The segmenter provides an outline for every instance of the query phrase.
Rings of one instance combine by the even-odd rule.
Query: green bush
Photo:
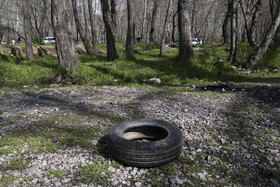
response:
[[[272,70],[275,69],[280,69],[280,47],[276,48],[275,49],[273,45],[272,47],[270,47],[268,51],[264,57],[263,58],[258,65],[259,68],[262,69],[268,68]]]
[[[243,43],[239,45],[238,44],[237,55],[237,60],[236,65],[240,67],[244,67],[244,69],[247,65],[247,62],[250,57],[254,51],[255,49],[255,47],[250,46],[249,43]]]

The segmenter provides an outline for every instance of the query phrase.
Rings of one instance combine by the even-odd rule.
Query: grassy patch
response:
[[[8,148],[2,149],[1,148],[0,155],[2,154],[7,155],[15,151],[22,153],[30,152],[34,153],[39,154],[46,151],[51,152],[55,152],[57,149],[59,147],[48,139],[44,139],[44,138],[39,136],[35,136],[31,133],[14,132],[7,137],[1,140],[0,147],[6,147]]]
[[[161,183],[158,179],[158,175],[152,174],[148,174],[147,177],[147,179],[151,182],[149,183],[153,186],[157,186],[158,187],[163,185]]]
[[[108,171],[109,165],[106,163],[100,163],[99,161],[95,161],[96,163],[94,164],[83,166],[80,171],[80,178],[82,182],[88,184],[92,183],[95,185],[108,185],[107,179],[113,178],[111,172]]]
[[[20,177],[11,176],[13,175],[8,175],[4,173],[2,173],[2,176],[0,180],[0,186],[6,187],[4,186],[6,186],[10,183],[18,179]]]
[[[209,146],[213,146],[214,147],[218,145],[218,144],[215,140],[210,137],[208,137],[204,139],[205,141],[205,143],[206,141]]]
[[[61,178],[64,174],[64,172],[60,170],[56,170],[52,169],[49,171],[48,172],[46,176],[51,177],[51,176],[55,178]]]
[[[240,170],[233,174],[235,175],[232,176],[232,180],[238,182],[238,183],[242,183],[248,178],[245,178],[249,175],[247,175],[247,171],[245,169],[241,168]]]
[[[15,151],[19,154],[22,154],[30,152],[34,154],[39,154],[43,152],[54,152],[58,149],[75,146],[78,145],[83,148],[92,148],[96,146],[97,141],[103,134],[106,129],[101,130],[99,126],[94,128],[95,127],[89,127],[81,126],[81,118],[66,117],[54,116],[50,116],[46,118],[42,118],[39,122],[37,122],[31,125],[32,130],[24,131],[12,131],[8,135],[1,139],[0,144],[0,155],[4,154],[7,155]]]
[[[15,158],[13,159],[12,159],[8,165],[4,166],[4,169],[7,170],[22,170],[28,168],[28,162],[26,162],[21,158]]]
[[[137,46],[133,59],[127,59],[124,50],[124,44],[118,43],[117,46],[119,54],[119,58],[113,62],[108,63],[106,57],[102,56],[95,56],[83,55],[79,57],[79,62],[77,71],[70,80],[63,76],[62,79],[56,79],[57,75],[66,73],[59,68],[57,58],[49,56],[31,61],[21,60],[16,57],[4,56],[0,56],[3,60],[0,64],[0,84],[3,86],[11,86],[29,84],[35,84],[40,85],[58,81],[63,84],[91,84],[98,85],[109,84],[111,85],[116,84],[120,85],[127,84],[142,84],[144,80],[155,77],[160,78],[163,85],[176,85],[202,83],[212,83],[217,80],[226,81],[230,80],[238,82],[243,81],[255,82],[268,81],[276,82],[277,74],[267,73],[260,73],[249,75],[241,75],[237,73],[230,63],[226,62],[229,48],[224,46],[206,46],[194,52],[195,57],[193,61],[188,63],[177,63],[176,58],[178,54],[178,50],[170,49],[165,49],[165,57],[159,57],[159,50],[156,43],[153,43],[142,46]],[[241,44],[238,53],[238,61],[237,66],[243,66],[252,50],[247,44]],[[106,50],[106,44],[100,44],[98,49]],[[277,56],[274,64],[279,61]]]

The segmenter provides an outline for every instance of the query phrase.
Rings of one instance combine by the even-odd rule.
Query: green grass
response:
[[[64,176],[64,172],[60,170],[56,170],[52,169],[49,171],[48,172],[46,176],[50,177],[53,176],[55,178],[62,178],[60,177]]]
[[[8,165],[4,166],[4,169],[7,170],[22,170],[28,168],[28,162],[26,162],[21,158],[15,158],[13,159],[12,159]]]
[[[62,80],[66,77],[62,76],[61,84],[70,84],[75,81],[82,84],[99,85],[109,84],[110,85],[117,84],[121,85],[126,84],[142,84],[144,80],[155,77],[161,78],[162,84],[167,85],[193,84],[196,83],[212,83],[218,80],[224,81],[249,82],[268,82],[275,83],[279,82],[279,74],[275,74],[266,72],[262,72],[249,75],[244,75],[238,74],[234,68],[227,61],[229,46],[214,46],[207,45],[198,50],[194,51],[195,57],[193,61],[188,63],[179,63],[175,60],[178,54],[178,49],[165,49],[165,57],[158,57],[159,49],[157,49],[156,44],[146,44],[148,46],[136,45],[133,59],[127,59],[124,52],[124,44],[117,43],[119,58],[113,62],[108,62],[105,56],[95,56],[83,55],[79,57],[79,63],[77,72],[73,74],[71,80]],[[2,55],[0,59],[0,86],[20,86],[28,84],[44,85],[56,81],[57,76],[64,73],[59,67],[56,58],[49,56],[31,61],[27,61],[16,57]],[[237,56],[238,61],[236,65],[242,67],[250,55],[253,50],[248,44],[240,44]],[[279,53],[271,52],[264,58],[265,64],[261,63],[260,67],[266,65],[270,67],[274,66],[274,68],[280,67],[279,60],[280,56]],[[99,44],[99,50],[106,50],[106,44]],[[146,48],[150,49],[147,52],[142,50]],[[268,58],[272,60],[268,64]]]
[[[5,138],[1,139],[0,146],[1,147],[8,147],[0,151],[0,155],[7,155],[15,151],[18,151],[22,153],[29,152],[39,154],[43,152],[55,152],[59,146],[60,145],[55,144],[49,139],[45,139],[45,137],[40,137],[40,133],[42,136],[44,132],[38,133],[37,137],[33,135],[31,131],[26,133],[22,132],[14,132],[9,135]],[[27,146],[26,147],[26,148],[23,147]]]
[[[8,186],[6,185],[18,179],[20,177],[16,177],[11,175],[7,175],[4,173],[2,173],[2,176],[0,180],[0,186],[3,187]]]
[[[82,182],[88,184],[92,183],[96,185],[104,185],[104,186],[108,185],[107,179],[113,178],[112,177],[112,175],[110,171],[108,171],[109,165],[106,163],[101,163],[97,160],[96,159],[94,164],[87,165],[82,167],[80,171],[80,178]]]
[[[89,127],[81,126],[82,121],[86,118],[75,115],[67,117],[61,116],[50,116],[46,118],[42,118],[40,121],[33,124],[33,130],[25,131],[11,131],[8,135],[1,139],[0,144],[0,155],[7,155],[16,151],[20,154],[28,153],[39,154],[45,152],[54,152],[58,149],[75,146],[78,145],[83,148],[93,148],[96,146],[94,141],[98,140],[103,133],[102,132],[107,130],[106,128],[100,129],[100,127]],[[86,120],[94,120],[94,117]]]

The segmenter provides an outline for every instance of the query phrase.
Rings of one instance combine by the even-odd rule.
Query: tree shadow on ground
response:
[[[221,84],[217,85],[199,86],[195,89],[202,91],[224,93],[234,93],[236,98],[229,104],[226,107],[221,113],[226,122],[221,126],[217,127],[225,140],[224,147],[226,147],[221,149],[227,151],[221,155],[216,155],[224,158],[226,164],[233,164],[237,171],[234,176],[238,182],[245,185],[249,185],[248,180],[258,182],[265,181],[269,182],[277,180],[279,185],[280,181],[279,175],[280,171],[279,162],[277,164],[277,156],[272,152],[278,150],[280,137],[280,119],[279,115],[280,107],[280,86],[270,86],[250,85],[246,84],[242,85]]]

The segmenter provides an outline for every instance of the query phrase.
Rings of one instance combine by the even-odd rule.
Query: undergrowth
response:
[[[165,49],[165,57],[159,57],[158,43],[153,43],[142,45],[136,45],[133,59],[127,59],[125,55],[125,46],[121,43],[117,43],[117,47],[119,58],[113,62],[108,62],[105,56],[97,56],[81,55],[79,58],[78,71],[70,76],[65,76],[65,72],[59,67],[57,58],[50,56],[36,59],[32,61],[25,60],[19,57],[0,55],[0,87],[5,86],[12,87],[26,85],[47,85],[52,83],[56,83],[64,85],[75,84],[104,85],[142,84],[147,80],[155,77],[161,79],[163,85],[175,85],[201,83],[207,83],[217,81],[231,81],[240,82],[244,81],[253,82],[257,82],[261,79],[265,80],[268,77],[276,78],[278,74],[263,72],[254,74],[244,75],[239,74],[233,66],[227,61],[229,46],[212,46],[206,45],[193,52],[195,56],[193,62],[183,63],[179,63],[175,60],[178,54],[178,49]],[[280,61],[279,48],[278,53],[274,51],[268,53],[264,58],[260,64],[259,68],[267,67],[274,69],[280,67]],[[240,44],[237,56],[237,62],[235,66],[240,67],[244,67],[246,62],[253,50],[248,44]],[[101,50],[106,51],[106,44],[102,43],[97,46]]]

